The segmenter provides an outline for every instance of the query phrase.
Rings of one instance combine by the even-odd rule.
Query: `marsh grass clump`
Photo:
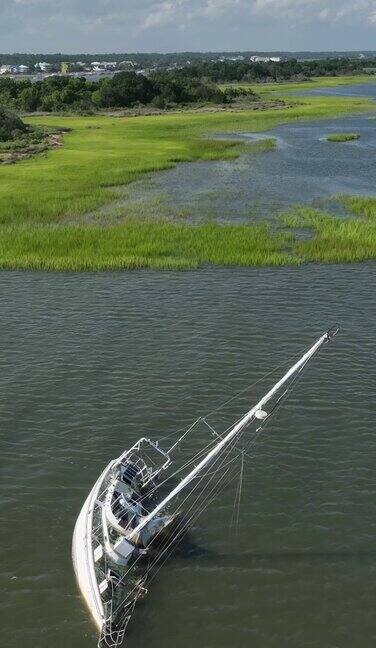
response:
[[[216,223],[208,223],[198,226],[165,222],[141,222],[131,219],[126,224],[101,229],[91,226],[37,226],[29,227],[6,226],[1,229],[0,246],[0,268],[42,269],[65,271],[131,269],[143,268],[164,269],[192,269],[208,264],[242,266],[277,265],[299,262],[284,251],[291,239],[290,234],[273,233],[267,225],[220,225]]]
[[[282,216],[282,223],[290,229],[302,228],[310,230],[313,234],[310,238],[302,240],[295,240],[292,246],[292,251],[303,261],[333,263],[358,262],[376,259],[376,199],[344,198],[344,203],[349,211],[353,213],[355,217],[345,218],[308,208],[297,208],[287,215]]]
[[[338,143],[343,143],[360,139],[360,134],[354,133],[335,133],[337,134],[332,134],[327,136],[326,140],[329,142]]]
[[[376,197],[348,196],[339,196],[339,200],[348,212],[356,216],[363,217],[369,219],[376,219]]]
[[[277,146],[277,140],[274,138],[264,138],[253,141],[246,144],[247,152],[258,153],[262,153],[276,150]]]

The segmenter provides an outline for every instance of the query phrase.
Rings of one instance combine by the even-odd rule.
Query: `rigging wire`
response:
[[[182,503],[180,503],[179,508],[188,500],[194,490],[196,490],[205,477],[204,473],[196,483],[194,487],[185,497]],[[163,529],[161,529],[152,539],[152,540],[149,545],[149,548],[154,541],[163,533]],[[134,562],[133,565],[129,568],[128,572],[133,568]],[[193,502],[190,508],[194,506],[195,502]],[[219,456],[215,459],[219,460]],[[138,561],[141,556],[136,560]],[[206,487],[207,485],[210,482],[207,482]],[[189,512],[190,509],[189,508],[188,511]]]
[[[231,520],[230,525],[230,529],[234,528],[237,535],[239,528],[240,510],[242,490],[244,469],[244,450],[240,454],[241,462],[240,464],[239,479],[236,490],[235,495]]]
[[[190,523],[194,516],[192,516],[188,523],[185,523],[175,534],[170,540],[165,548],[158,554],[156,559],[151,563],[149,563],[149,572],[153,567],[162,557],[169,548],[173,545],[179,534],[183,532],[188,528],[188,524]],[[238,487],[239,491],[236,497],[237,503],[237,510],[235,520],[238,529],[239,522],[242,482],[244,470],[244,456],[246,456],[246,452],[243,448],[242,453],[242,459],[241,480]],[[283,400],[292,389],[295,383],[296,383],[297,377],[294,377],[289,386],[283,393],[269,414],[268,419],[272,416]],[[256,430],[256,434],[247,447],[248,451],[252,444],[253,446],[263,430],[265,425]],[[236,438],[228,450],[228,453],[232,451],[237,445],[245,430],[248,426],[246,424],[241,432],[240,437]],[[198,481],[196,485],[193,490],[200,484],[204,477],[208,476],[204,474]],[[206,423],[213,433],[217,434],[209,424],[203,419],[204,423]],[[297,375],[301,374],[308,361],[308,360],[299,371]],[[183,503],[188,499],[191,494],[190,492],[183,501]],[[197,498],[189,510],[198,502],[199,498]],[[203,454],[203,449],[201,452],[196,454]],[[217,471],[214,471],[213,475],[215,475]],[[191,462],[187,462],[188,466]],[[227,475],[229,467],[226,472]],[[212,445],[211,442],[208,446]],[[127,597],[129,597],[129,593]]]
[[[228,484],[225,484],[219,492],[218,489],[219,484],[223,481],[230,470],[230,466],[221,476],[217,482],[212,487],[209,492],[209,496],[207,495],[203,500],[200,507],[196,507],[196,509],[192,516],[188,518],[168,544],[163,552],[156,557],[154,564],[158,563],[165,552],[172,547],[172,549],[165,559],[162,564],[159,565],[157,572],[152,575],[151,579],[152,581],[156,574],[161,568],[176,547],[176,541],[178,537],[183,535],[192,524],[207,507],[209,502],[216,498]],[[190,508],[191,511],[199,500],[201,493]],[[230,481],[235,477],[233,475]]]
[[[297,381],[310,359],[309,358],[299,370],[297,374],[292,380],[290,384],[279,398],[268,416],[268,418],[260,428],[264,429],[268,421],[292,389],[294,385]],[[213,413],[220,410],[227,404],[234,400],[238,395],[246,391],[260,382],[283,366],[291,362],[291,358],[267,373],[252,385],[247,387],[231,398],[225,403],[212,411],[205,416],[209,416]],[[185,432],[182,438],[196,427],[197,424],[202,421],[217,437],[222,438],[227,431],[241,420],[242,416],[234,423],[225,430],[221,435],[216,432],[210,424],[206,421],[206,417],[199,417],[192,425],[187,428],[184,428]],[[157,490],[170,479],[194,462],[197,458],[205,452],[205,448],[200,453],[197,453],[196,457],[189,461],[172,475],[171,475],[165,480],[155,486],[154,492]],[[212,444],[209,444],[205,447],[209,448]],[[299,354],[296,354],[292,357],[294,358]],[[172,435],[168,435],[165,439]],[[174,448],[176,444],[171,447]]]
[[[225,461],[234,449],[239,450],[237,446],[248,425],[247,423],[240,431],[239,435],[214,458],[212,468],[219,463],[218,467],[211,473],[204,473],[199,477],[195,475],[196,482],[188,494],[183,500],[183,504],[201,484],[205,478],[206,480],[204,487],[190,506],[187,512],[194,511],[190,518],[183,521],[174,532],[165,545],[153,561],[149,561],[144,583],[154,567],[159,562],[158,572],[171,553],[170,550],[180,535],[184,534],[186,530],[193,520],[197,518],[207,506],[209,501],[218,496],[218,488],[230,471],[233,460],[225,464]],[[240,477],[235,498],[234,518],[238,529],[239,522],[244,469],[244,459],[250,447],[255,444],[268,421],[294,387],[308,362],[308,358],[277,401],[261,426],[257,429],[256,433],[245,448],[241,449],[241,464]],[[222,409],[236,398],[273,373],[280,367],[285,365],[289,361],[286,361],[279,366],[266,374],[252,385],[245,388],[206,415],[208,417]],[[177,474],[190,465],[206,452],[206,448],[212,446],[214,442],[210,442],[206,447],[198,452],[195,457],[184,464],[173,474]],[[189,427],[185,429],[182,439],[194,428],[200,419],[199,419]],[[212,488],[207,488],[221,469],[222,472]],[[205,419],[201,419],[215,435],[219,436]],[[152,539],[151,544],[159,534],[159,531]],[[153,580],[156,574],[154,572],[149,580]],[[161,559],[167,552],[167,555],[161,564]],[[170,450],[174,449],[178,444],[174,444]],[[168,435],[160,440],[168,438],[173,435]],[[163,483],[171,479],[170,475]],[[129,593],[121,605],[128,599]],[[233,474],[230,481],[234,480]],[[160,483],[155,489],[160,488]],[[130,569],[134,568],[134,562]],[[227,465],[226,471],[223,469]]]
[[[244,467],[244,458],[245,452],[243,449],[242,453],[242,457],[241,480],[239,486],[239,491],[237,497],[237,510],[236,519],[237,527],[239,523],[240,511],[241,492]],[[279,406],[283,399],[287,394],[293,388],[293,384],[297,381],[294,379],[288,389],[286,389],[282,396],[278,400],[272,411],[269,415],[268,419]],[[251,440],[251,442],[248,446],[248,448],[251,444],[254,445],[258,437],[263,429],[263,427],[261,427],[257,430],[258,434]],[[299,374],[301,374],[304,368],[307,363],[306,362],[300,370],[299,369]],[[239,439],[237,439],[234,446],[238,443]],[[212,429],[210,425],[207,426]]]
[[[155,565],[170,548],[174,545],[175,541],[180,534],[185,532],[194,516],[189,519],[183,518],[175,528],[172,537],[168,537],[164,548],[162,543],[162,546],[156,557],[149,566],[151,570]],[[221,459],[218,469],[213,474],[213,476],[220,470],[225,459],[231,451],[232,447],[225,449],[219,456],[214,459],[213,464],[217,463]],[[212,476],[206,483],[203,490],[199,494],[199,495],[191,504],[187,511],[188,514],[195,506],[198,503],[199,499],[208,487],[213,478]],[[192,491],[190,491],[179,506],[179,508],[188,500],[194,490],[196,490],[207,475],[204,473],[198,480]],[[141,557],[140,555],[126,572],[121,580],[123,581],[126,576],[133,568],[136,562],[138,562]],[[152,539],[149,545],[149,548],[162,533],[164,529],[161,529]],[[134,590],[130,591],[122,602],[118,607],[117,612],[126,601],[132,594]],[[230,470],[230,466],[225,473],[226,474]],[[149,576],[147,572],[145,579]],[[172,549],[168,555],[172,553],[173,549]],[[222,456],[224,453],[225,457]]]
[[[202,418],[206,418],[219,411],[223,409],[227,405],[246,392],[252,389],[261,382],[274,373],[285,366],[291,363],[295,358],[299,357],[307,351],[311,347],[306,346],[302,352],[296,353],[291,356],[280,364],[275,367],[268,372],[267,372],[254,382],[249,384],[244,388],[235,394],[229,399],[205,414],[204,417],[200,417],[196,420],[198,421]],[[167,435],[160,437],[160,442],[176,436],[177,433],[186,431],[189,426],[185,426]],[[185,397],[176,403],[175,402],[175,406],[179,405],[179,403],[184,401],[188,397]]]

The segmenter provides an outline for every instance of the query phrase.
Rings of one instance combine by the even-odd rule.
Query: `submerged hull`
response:
[[[108,474],[113,462],[111,462],[102,473],[90,492],[80,512],[75,525],[72,543],[72,560],[78,586],[96,626],[99,632],[101,632],[105,621],[105,613],[99,590],[95,572],[93,548],[92,543],[93,521],[94,507],[103,482]]]
[[[145,594],[142,557],[150,551],[146,547],[149,541],[168,524],[168,519],[160,518],[133,542],[127,540],[134,527],[150,511],[145,508],[150,491],[154,490],[156,480],[161,471],[168,467],[171,462],[168,454],[151,441],[143,438],[117,458],[109,463],[93,486],[80,511],[74,529],[72,543],[72,561],[78,585],[99,634],[99,646],[114,648],[122,643],[126,627],[130,619],[137,601]],[[149,467],[141,456],[144,450],[153,451],[162,465]]]

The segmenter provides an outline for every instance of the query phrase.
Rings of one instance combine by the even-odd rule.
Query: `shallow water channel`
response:
[[[191,547],[166,563],[152,583],[148,597],[135,613],[126,643],[129,648],[369,648],[376,642],[375,460],[376,450],[374,397],[376,388],[375,340],[376,333],[375,263],[266,268],[206,268],[193,272],[140,272],[75,274],[1,272],[0,363],[1,540],[1,602],[0,647],[13,648],[95,648],[95,633],[76,588],[69,552],[74,523],[86,495],[105,464],[141,436],[164,437],[197,418],[301,351],[334,322],[341,323],[342,333],[322,351],[259,440],[245,466],[239,526],[230,530],[236,488],[210,507],[191,532]],[[365,168],[367,143],[374,140],[373,124],[363,117],[356,124],[371,135],[345,149],[334,144],[330,169],[315,186],[327,186],[328,195],[351,180],[348,171],[353,156],[359,156],[358,190],[369,194],[372,173]],[[321,123],[319,129],[307,124],[290,127],[278,152],[251,158],[256,169],[285,153],[297,175],[301,163],[292,163],[300,149],[291,142],[307,141],[307,132],[319,157],[322,133],[335,125]],[[212,421],[219,432],[254,403],[270,384],[268,379],[231,404]],[[312,152],[303,175],[308,176],[308,165],[319,172],[320,164]],[[207,429],[199,431],[198,445],[207,440]],[[244,158],[222,169],[242,168]],[[280,179],[288,202],[287,180]],[[290,189],[293,195],[298,183],[290,181]],[[177,169],[158,177],[174,177]]]
[[[247,221],[270,218],[296,204],[303,204],[336,212],[344,211],[335,198],[339,195],[376,195],[376,119],[365,114],[341,119],[321,120],[283,125],[265,133],[257,134],[227,134],[229,138],[244,141],[274,137],[277,143],[277,150],[256,154],[251,152],[245,153],[235,161],[202,162],[181,164],[172,169],[154,174],[147,182],[140,181],[125,189],[129,197],[119,203],[125,205],[134,202],[143,205],[150,214],[177,213],[195,220],[209,218],[230,222]],[[365,96],[376,99],[376,82],[364,85],[311,91],[312,94],[332,94],[350,96]],[[327,136],[337,132],[360,133],[360,140],[344,143],[333,143],[325,141]]]

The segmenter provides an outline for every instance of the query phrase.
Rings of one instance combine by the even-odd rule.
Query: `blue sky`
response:
[[[0,0],[0,51],[39,52],[104,52],[167,51],[240,50],[349,50],[376,49],[376,0]]]

